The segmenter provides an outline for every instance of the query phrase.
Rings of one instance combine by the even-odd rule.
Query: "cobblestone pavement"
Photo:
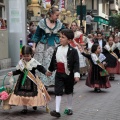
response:
[[[61,114],[62,114],[61,118],[58,119],[61,120],[120,120],[120,76],[116,74],[116,78],[113,82],[112,80],[111,83],[112,87],[108,89],[103,89],[101,93],[97,93],[93,92],[93,89],[89,88],[86,86],[85,85],[85,80],[81,80],[80,82],[75,85],[74,96],[73,101],[74,99],[73,106],[74,114],[71,116],[64,115],[64,113],[63,112],[66,106],[66,96],[64,95],[62,99],[61,110]],[[2,106],[0,109],[0,120],[56,120],[59,118],[55,118],[49,115],[50,114],[46,112],[45,108],[41,107],[40,108],[39,106],[37,111],[32,111],[34,110],[30,107],[27,109],[29,110],[27,115],[23,115],[19,112],[22,110],[22,107],[17,106],[13,106],[11,110],[5,111],[2,110]],[[49,88],[48,91],[49,91],[52,98],[49,106],[52,111],[55,107],[55,97],[53,92],[53,88]]]

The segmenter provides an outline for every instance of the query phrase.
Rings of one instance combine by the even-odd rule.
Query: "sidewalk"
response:
[[[66,108],[66,98],[65,94],[62,98],[61,109],[61,118],[58,119],[60,120],[120,120],[120,76],[118,75],[116,75],[116,77],[115,81],[111,81],[111,83],[112,87],[108,89],[102,89],[102,91],[101,93],[97,93],[93,92],[93,89],[89,88],[85,85],[85,80],[81,80],[80,82],[75,85],[75,88],[73,98],[73,109],[74,113],[72,116],[68,116],[63,113],[65,108]],[[0,106],[0,120],[41,120],[57,120],[57,118],[55,118],[51,116],[47,113],[46,112],[45,108],[39,106],[37,111],[35,111],[31,107],[28,108],[28,113],[27,115],[23,115],[19,112],[23,109],[21,108],[23,107],[13,106],[11,110],[5,111],[4,112]],[[52,98],[50,103],[49,106],[51,110],[55,109],[55,97],[53,93],[52,95],[53,89],[53,88],[48,89],[48,90]]]

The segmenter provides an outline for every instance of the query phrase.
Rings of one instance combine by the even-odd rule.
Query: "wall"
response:
[[[8,31],[6,30],[0,30],[0,59],[3,59],[8,58]]]

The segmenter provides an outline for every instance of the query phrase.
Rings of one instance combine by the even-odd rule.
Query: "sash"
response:
[[[45,95],[46,91],[46,90],[44,86],[44,85],[38,77],[37,75],[35,79],[35,76],[26,68],[25,63],[26,62],[22,61],[20,63],[19,61],[19,66],[20,70],[24,72],[24,76],[22,80],[22,85],[24,85],[26,78],[27,77],[37,85],[38,89],[40,89],[42,93],[42,95],[43,95],[46,102],[46,111],[49,112],[50,111],[48,106],[47,105],[46,93]]]
[[[109,45],[105,45],[105,47],[104,48],[114,57],[118,60],[118,56],[112,51],[116,48],[115,44],[113,49],[111,49]]]
[[[91,57],[94,63],[98,65],[101,69],[102,67],[102,71],[100,72],[100,76],[108,76],[108,72],[106,70],[104,66],[101,62],[107,58],[101,53],[98,59],[97,55],[94,53],[93,54],[92,52]]]

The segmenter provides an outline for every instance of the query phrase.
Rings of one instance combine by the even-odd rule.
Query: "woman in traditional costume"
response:
[[[38,24],[37,29],[32,39],[34,41],[33,48],[34,53],[35,51],[34,58],[38,61],[46,68],[48,68],[49,65],[51,60],[54,49],[57,44],[59,44],[59,36],[58,32],[63,28],[63,25],[59,19],[58,20],[59,14],[59,9],[55,7],[53,7],[49,9],[48,16],[47,18],[41,19],[39,23]],[[47,87],[48,85],[48,87],[54,85],[54,79],[55,73],[53,73],[52,76],[48,77],[44,76],[46,75],[40,74],[39,75],[39,76],[42,80],[43,84]]]
[[[77,30],[78,28],[78,26],[76,22],[74,20],[71,25],[71,28],[74,33],[74,40],[72,40],[70,41],[70,45],[75,48],[78,49],[77,46],[76,47],[75,42],[82,46],[84,49],[85,45],[84,47],[85,43],[83,41],[83,33],[82,32]],[[79,52],[78,53],[79,57],[80,69],[81,78],[82,76],[82,75],[86,73],[88,70],[88,66],[87,68],[86,61],[87,61],[85,57],[81,54],[79,50],[78,50]]]
[[[104,47],[103,52],[106,57],[107,61],[107,65],[106,68],[109,73],[110,77],[109,78],[110,80],[114,80],[115,79],[114,74],[118,73],[117,72],[117,64],[119,52],[117,45],[114,43],[114,40],[112,36],[109,36],[109,37],[105,46]]]

